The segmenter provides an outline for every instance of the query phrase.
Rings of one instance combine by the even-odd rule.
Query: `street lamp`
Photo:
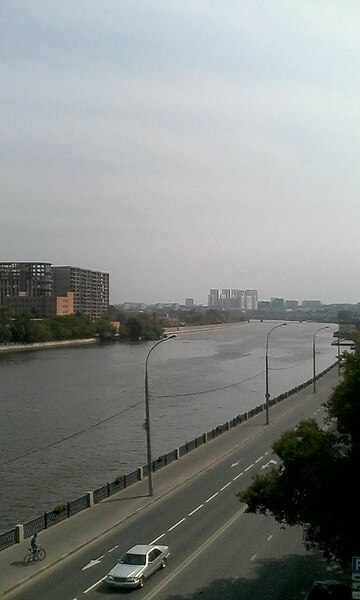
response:
[[[149,397],[148,374],[148,360],[151,353],[158,345],[164,342],[176,337],[174,333],[173,335],[163,338],[156,342],[149,351],[146,358],[145,365],[145,423],[146,437],[147,455],[148,477],[148,495],[153,497],[152,467],[151,444],[150,417]]]
[[[338,347],[338,357],[337,355],[338,361],[338,375],[340,378],[341,372],[341,362],[340,345],[340,336],[338,335],[337,345]]]
[[[265,365],[266,385],[266,389],[265,396],[266,402],[265,406],[266,410],[266,425],[270,424],[269,423],[269,398],[270,398],[268,382],[268,370],[269,372],[268,363],[268,352],[269,338],[271,333],[276,329],[283,326],[287,325],[287,323],[282,323],[275,326],[268,332],[266,340],[266,350]]]
[[[318,332],[324,329],[330,328],[328,327],[330,326],[325,326],[320,328],[314,333],[313,340],[313,392],[316,393],[316,368],[315,353],[316,355],[315,346],[315,339]]]

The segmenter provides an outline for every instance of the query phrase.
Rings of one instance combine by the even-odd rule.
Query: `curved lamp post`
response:
[[[152,465],[151,446],[150,414],[149,399],[148,372],[148,360],[151,353],[158,345],[164,342],[176,337],[176,335],[174,334],[168,337],[165,337],[156,342],[149,351],[146,357],[145,366],[145,421],[146,439],[147,455],[148,477],[148,495],[153,497]]]
[[[315,344],[315,340],[317,333],[324,329],[330,328],[328,327],[330,326],[325,326],[320,328],[314,333],[313,340],[313,347],[312,345],[313,351],[313,392],[316,393],[316,362],[315,358],[316,352]]]
[[[269,338],[271,333],[276,329],[283,326],[287,325],[288,324],[284,322],[275,326],[268,332],[266,340],[266,344],[265,367],[265,371],[266,389],[265,396],[266,404],[265,402],[266,414],[266,425],[270,424],[269,423],[269,400],[270,396],[269,391],[269,380],[268,373],[269,369],[268,364],[268,354]]]
[[[341,359],[340,340],[340,336],[338,336],[337,344],[338,348],[338,357],[337,355],[338,361],[338,375],[340,378],[341,372]]]

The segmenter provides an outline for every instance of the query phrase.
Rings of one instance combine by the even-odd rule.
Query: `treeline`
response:
[[[7,306],[1,306],[0,311],[0,344],[20,343],[24,344],[89,338],[97,336],[101,341],[147,341],[158,340],[163,336],[164,328],[171,326],[215,324],[241,321],[245,319],[244,315],[235,311],[225,311],[213,309],[207,310],[198,310],[194,309],[186,311],[180,310],[165,314],[157,313],[138,312],[134,313],[119,311],[111,307],[106,315],[101,319],[94,321],[82,314],[65,315],[39,319],[28,313],[20,313],[12,312]],[[117,322],[121,323],[119,329],[113,324]]]
[[[169,317],[176,320],[177,324],[182,323],[185,325],[200,325],[217,324],[237,322],[247,320],[247,318],[244,314],[243,311],[235,309],[231,311],[227,310],[222,310],[214,308],[200,309],[195,308],[188,310],[184,310],[180,309],[169,314]]]
[[[91,338],[96,336],[103,341],[117,340],[122,341],[145,341],[161,339],[163,332],[163,326],[152,316],[143,314],[127,318],[122,314],[119,331],[112,323],[114,317],[111,313],[96,321],[91,321],[87,316],[80,314],[53,316],[49,318],[39,319],[33,317],[27,313],[14,313],[7,307],[0,307],[0,344],[7,344],[15,343],[30,344],[44,342]]]
[[[82,314],[63,316],[55,316],[45,319],[34,319],[29,314],[23,313],[16,314],[11,312],[7,307],[0,307],[0,343],[4,344],[15,343],[29,344],[33,343],[64,340],[89,338],[94,337],[97,333],[98,324],[92,322]]]

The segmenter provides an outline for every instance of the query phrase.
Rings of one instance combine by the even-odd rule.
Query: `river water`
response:
[[[144,381],[145,359],[154,342],[139,344],[114,343],[106,345],[52,349],[0,355],[0,464],[2,473],[0,491],[0,532],[5,531],[16,524],[30,519],[62,502],[70,501],[115,479],[118,475],[130,472],[146,463],[144,420]],[[151,406],[152,455],[154,459],[265,401],[265,351],[267,334],[276,322],[236,324],[186,333],[179,331],[177,337],[160,344],[149,357],[148,371]],[[324,324],[289,322],[286,327],[279,328],[269,336],[269,389],[271,398],[313,377],[312,345],[315,332]],[[336,325],[330,323],[328,328],[316,333],[316,373],[321,371],[336,361],[337,347],[331,346]]]

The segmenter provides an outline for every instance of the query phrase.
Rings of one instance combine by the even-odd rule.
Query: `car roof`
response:
[[[126,552],[128,553],[141,554],[145,554],[150,550],[156,547],[155,545],[151,545],[147,544],[148,545],[142,544],[144,545],[139,544],[134,546]]]

